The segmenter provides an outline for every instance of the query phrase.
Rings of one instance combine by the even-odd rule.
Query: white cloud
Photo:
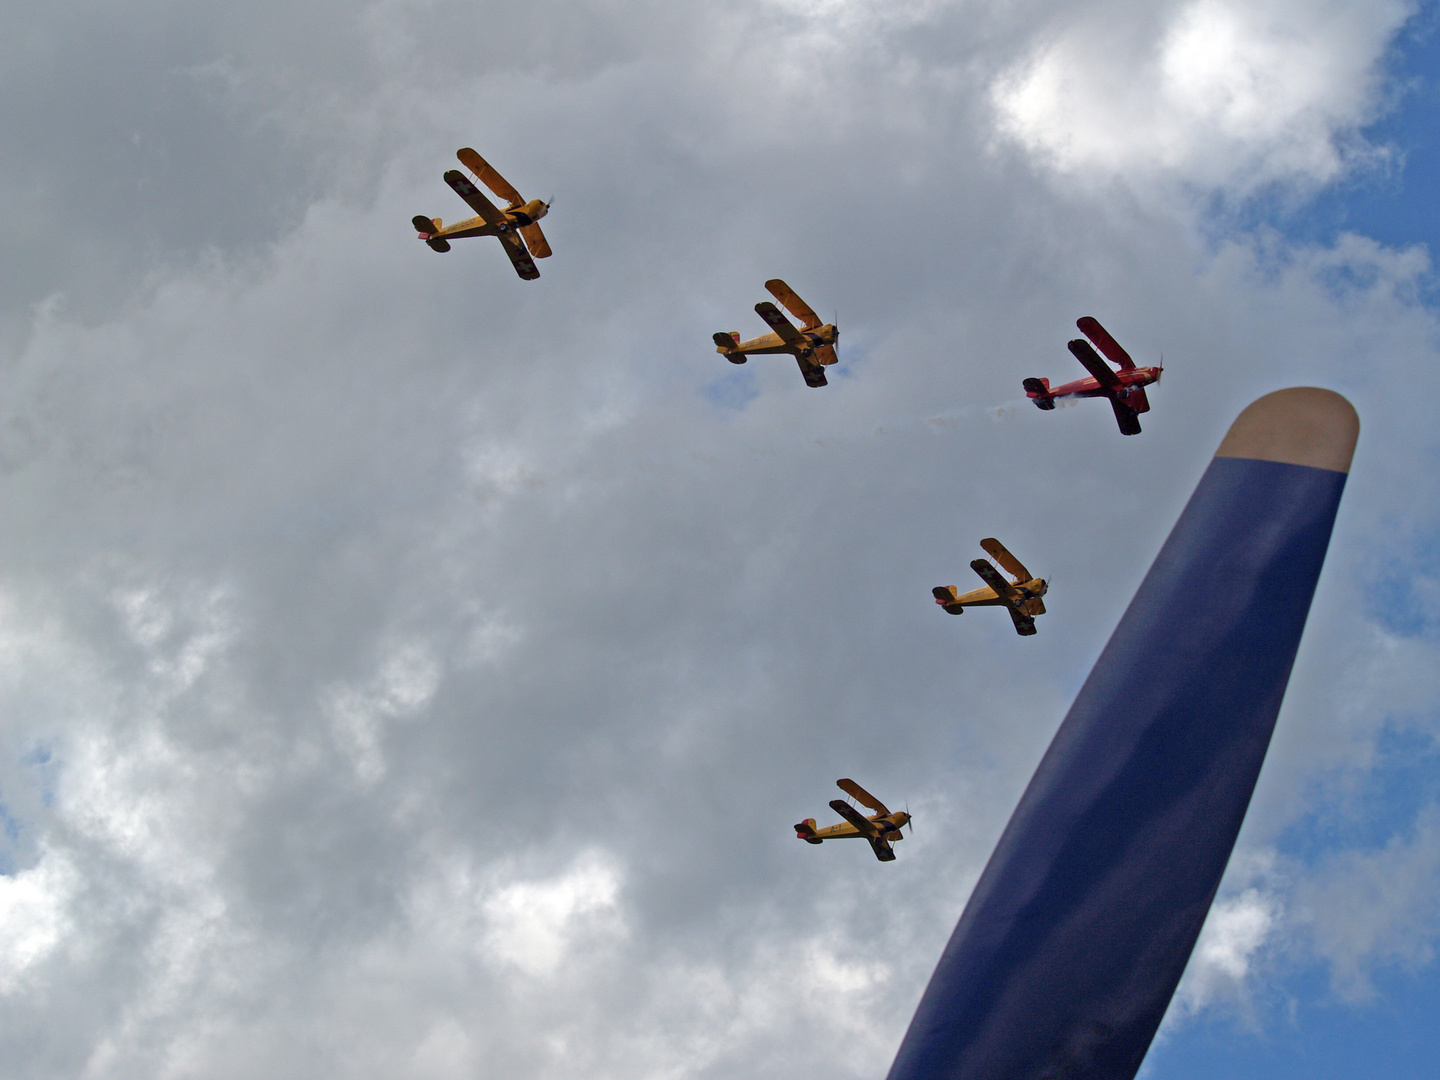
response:
[[[1243,193],[1272,180],[1309,185],[1327,182],[1372,153],[1356,136],[1380,104],[1380,62],[1392,37],[1413,11],[1410,4],[1396,0],[1374,4],[1341,3],[1334,0],[1268,0],[1264,3],[1196,0],[1157,7],[1144,18],[1129,17],[1118,4],[1096,4],[1080,9],[1062,28],[1039,38],[1032,53],[998,77],[991,90],[1003,133],[1060,172],[1105,181],[1163,179],[1204,188],[1233,188]]]
[[[25,991],[27,975],[51,954],[71,929],[68,906],[80,878],[62,853],[42,857],[37,865],[8,877],[0,876],[0,995],[10,995]]]

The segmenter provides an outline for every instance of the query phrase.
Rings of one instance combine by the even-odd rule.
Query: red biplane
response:
[[[1027,378],[1022,382],[1027,395],[1042,410],[1054,410],[1056,399],[1068,397],[1105,397],[1109,399],[1121,432],[1126,435],[1139,434],[1141,429],[1137,415],[1150,409],[1143,387],[1160,379],[1163,366],[1137,367],[1131,357],[1093,317],[1085,316],[1077,320],[1077,326],[1089,340],[1075,339],[1068,343],[1069,350],[1090,373],[1090,377],[1052,388],[1046,378]],[[1106,364],[1106,358],[1120,369],[1114,371]],[[1095,352],[1097,347],[1105,359]]]

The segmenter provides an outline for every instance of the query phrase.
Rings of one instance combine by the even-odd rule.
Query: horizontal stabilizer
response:
[[[959,592],[957,586],[938,586],[931,589],[937,603],[949,613],[957,615],[963,613],[963,608],[958,601]]]
[[[433,233],[439,231],[440,226],[438,220],[434,220],[422,215],[416,215],[412,220],[412,224],[419,234],[421,239],[429,239]]]
[[[798,838],[803,839],[812,844],[819,844],[824,841],[816,836],[816,823],[815,819],[806,819],[794,826]]]
[[[440,252],[448,252],[451,248],[450,244],[445,239],[432,237],[426,241],[427,245],[433,250]]]

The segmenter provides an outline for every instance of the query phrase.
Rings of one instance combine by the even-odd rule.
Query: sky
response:
[[[0,1061],[21,1078],[854,1078],[883,1076],[964,901],[1040,756],[1231,420],[1250,400],[1285,385],[1323,385],[1348,395],[1363,422],[1355,464],[1270,756],[1207,927],[1141,1076],[1149,1080],[1432,1075],[1440,994],[1440,453],[1427,381],[1437,369],[1437,8],[1394,0],[1014,0],[773,0],[183,4],[10,6],[0,55],[0,662]],[[409,218],[470,216],[440,177],[472,145],[528,197],[554,198],[539,281],[520,281],[493,240],[458,241],[442,256],[417,243]],[[1065,342],[1089,313],[1143,363],[1165,360],[1140,437],[1124,439],[1100,402],[1038,412],[1022,398],[1023,377],[1077,378]],[[764,330],[752,307],[778,275],[842,331],[829,387],[810,390],[786,357],[726,364],[710,335]],[[1019,639],[999,612],[940,613],[930,587],[964,582],[988,535],[1053,583],[1037,637]],[[844,776],[916,818],[891,865],[856,844],[797,844],[791,823],[828,812]]]

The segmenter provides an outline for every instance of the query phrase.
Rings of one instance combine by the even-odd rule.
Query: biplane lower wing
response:
[[[894,861],[896,857],[890,843],[882,836],[871,836],[867,838],[878,860],[883,862]]]
[[[497,234],[507,254],[510,258],[518,274],[522,279],[529,280],[537,279],[540,275],[538,270],[525,247],[512,231]]]
[[[1105,390],[1118,391],[1123,389],[1123,385],[1116,373],[1094,349],[1089,342],[1082,339],[1075,339],[1068,342],[1068,348],[1076,358]]]
[[[843,800],[837,799],[829,802],[830,807],[863,835],[869,838],[877,838],[882,835],[881,830],[878,826],[859,813],[853,806]]]
[[[820,365],[828,366],[837,363],[838,359],[835,349],[832,345],[822,345],[815,348],[813,356],[815,361]]]
[[[977,559],[971,563],[972,568],[999,597],[1009,612],[1018,634],[1025,636],[1035,635],[1036,631],[1032,617],[1026,608],[1027,602],[1013,585],[1005,580],[987,560]]]
[[[507,223],[507,219],[503,212],[486,198],[464,174],[457,170],[448,170],[443,177],[446,183],[488,224],[498,227]]]
[[[802,343],[802,336],[793,324],[771,303],[767,301],[763,301],[755,305],[755,311],[778,335],[786,344],[794,346]]]
[[[1115,396],[1111,396],[1110,400],[1117,423],[1122,434],[1127,435],[1135,435],[1141,433],[1141,426],[1139,422],[1137,411]]]
[[[807,385],[811,387],[822,387],[828,385],[828,381],[822,368],[809,357],[797,354],[796,359],[803,377]]]
[[[1015,587],[1001,576],[991,563],[983,559],[976,559],[971,562],[971,567],[996,594],[998,598],[1007,604],[1012,605],[1019,602],[1020,596]]]

